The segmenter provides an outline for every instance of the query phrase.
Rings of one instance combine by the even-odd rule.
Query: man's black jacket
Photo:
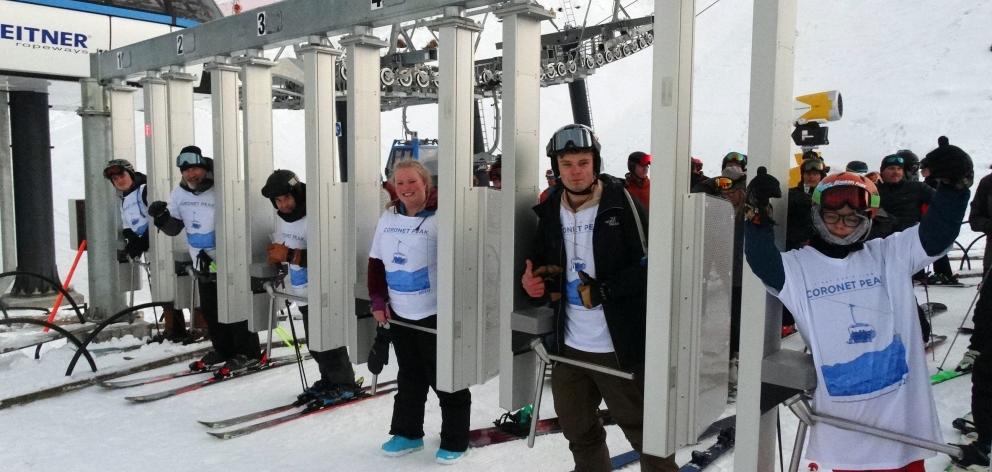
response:
[[[599,183],[603,188],[595,222],[593,245],[596,279],[606,285],[607,298],[602,305],[619,366],[628,371],[643,372],[645,342],[647,267],[632,209],[624,193],[624,181],[605,174],[599,174]],[[561,199],[556,191],[553,197],[534,207],[539,220],[535,250],[531,257],[534,268],[551,263],[566,268],[566,259],[560,215]],[[546,284],[546,293],[541,301],[550,303],[555,311],[556,341],[554,347],[560,351],[564,345],[567,297],[563,296],[556,302],[550,302],[550,292],[564,293],[566,282],[563,274],[553,283]],[[634,204],[647,238],[648,215],[635,199]]]

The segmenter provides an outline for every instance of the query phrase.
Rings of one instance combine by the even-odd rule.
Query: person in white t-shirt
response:
[[[467,451],[469,438],[471,395],[468,389],[448,393],[436,389],[437,342],[435,334],[389,323],[391,319],[426,328],[436,329],[437,323],[437,200],[430,173],[418,161],[406,160],[394,164],[391,180],[398,199],[391,202],[380,217],[371,246],[369,257],[368,284],[373,316],[380,325],[388,325],[398,365],[397,387],[390,430],[392,437],[380,447],[387,456],[405,455],[423,448],[425,402],[429,389],[434,388],[442,411],[441,444],[435,455],[436,462],[449,465],[460,460]]]
[[[818,383],[812,403],[817,412],[938,443],[942,441],[928,374],[911,276],[945,253],[956,237],[968,202],[973,174],[971,159],[963,152],[947,154],[936,160],[940,185],[930,210],[920,223],[882,239],[865,240],[880,204],[876,186],[863,176],[848,172],[827,176],[814,189],[812,215],[816,233],[807,246],[782,253],[775,247],[768,200],[781,192],[779,182],[762,168],[749,185],[747,194],[745,252],[749,264],[766,286],[795,316],[797,328],[812,352]],[[835,471],[883,471],[924,472],[923,460],[933,455],[930,451],[891,440],[818,423],[812,426],[805,457]],[[940,146],[948,146],[946,138],[941,137]]]
[[[645,349],[647,274],[645,245],[648,220],[646,211],[624,188],[624,181],[602,172],[601,146],[593,130],[585,125],[573,124],[559,128],[545,147],[554,172],[561,177],[562,189],[534,208],[539,220],[534,249],[521,278],[523,289],[535,302],[549,304],[555,311],[555,329],[553,338],[548,340],[549,349],[567,358],[634,373],[634,380],[562,363],[555,363],[552,373],[552,392],[559,421],[572,453],[576,471],[595,472],[612,470],[606,435],[598,413],[600,404],[605,401],[611,415],[635,450],[642,450],[644,398],[643,376]],[[674,472],[678,470],[673,455],[665,458],[641,454],[641,470]]]
[[[285,267],[289,292],[302,297],[307,297],[308,270],[307,263],[307,221],[306,186],[291,170],[277,169],[269,176],[261,191],[263,196],[270,199],[277,212],[273,243],[268,247],[267,261],[271,264]],[[309,350],[318,365],[321,377],[301,395],[300,400],[316,400],[329,404],[351,399],[360,393],[360,388],[355,381],[355,374],[349,359],[347,345],[324,351]],[[297,306],[303,316],[304,328],[308,344],[311,340],[310,335],[308,306],[307,302],[297,302]]]

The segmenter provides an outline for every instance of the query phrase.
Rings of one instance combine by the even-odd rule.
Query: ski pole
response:
[[[152,307],[153,313],[153,318],[155,325],[157,335],[160,339],[162,335],[158,317],[155,307]],[[144,268],[149,285],[149,288],[151,288],[152,280],[148,264],[141,264],[139,261],[139,265]],[[133,305],[133,290],[132,292],[132,307]],[[131,263],[134,264],[134,260],[132,258]]]
[[[929,283],[924,283],[923,285],[925,293],[926,303],[927,309],[925,314],[930,328],[930,332],[928,336],[928,344],[933,343],[935,338],[932,321],[933,315],[933,308],[930,300],[928,288]],[[935,360],[936,353],[934,348],[931,351],[932,360],[936,361]]]
[[[291,330],[299,370],[304,393],[307,389],[309,384],[306,378],[305,372],[299,347],[299,343],[295,328],[295,323],[293,319],[289,300],[284,300],[287,310],[287,316]]]
[[[49,323],[53,323],[63,298],[63,293],[67,291],[73,277],[76,268],[80,260],[82,253],[86,250],[87,242],[84,238],[79,245],[73,262],[71,267],[63,284],[63,291],[60,291],[57,296],[47,320]],[[46,334],[50,329],[46,326],[43,330]]]
[[[980,296],[989,274],[992,269],[992,263],[990,263],[978,285],[976,293],[957,330],[956,331],[951,343],[947,350],[941,363],[938,367],[938,371],[942,371],[948,357],[954,345],[960,334],[963,327],[967,320],[969,315],[976,304],[977,300]]]

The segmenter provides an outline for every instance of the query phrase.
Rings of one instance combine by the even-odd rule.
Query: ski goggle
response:
[[[203,156],[199,154],[191,152],[183,152],[178,155],[176,161],[176,166],[181,169],[184,169],[191,166],[206,166]]]
[[[118,166],[110,166],[104,169],[103,174],[106,179],[111,180],[118,175],[124,174],[126,171],[122,166]]]
[[[822,208],[828,210],[836,210],[847,206],[855,210],[867,210],[879,207],[880,197],[877,195],[872,195],[865,189],[856,185],[845,185],[826,189],[818,195],[818,201],[814,201]]]
[[[882,160],[881,168],[883,168],[896,165],[900,166],[904,166],[904,158],[900,156],[895,155],[891,155],[886,157]]]
[[[729,152],[723,159],[724,163],[732,162],[736,162],[741,164],[746,165],[747,161],[747,156],[738,152]]]
[[[548,145],[547,154],[550,156],[556,156],[568,150],[595,149],[595,140],[593,134],[589,129],[582,127],[575,127],[560,130],[555,133]]]
[[[713,181],[716,188],[723,190],[729,190],[733,188],[734,184],[734,180],[728,177],[721,176],[715,177]]]
[[[831,224],[835,224],[842,221],[844,226],[851,228],[855,228],[861,225],[868,217],[859,213],[854,213],[847,215],[841,215],[832,211],[821,211],[821,217],[824,223]]]

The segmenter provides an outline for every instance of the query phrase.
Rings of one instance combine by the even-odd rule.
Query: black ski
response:
[[[110,389],[119,389],[161,382],[177,378],[202,374],[215,373],[222,365],[217,365],[205,370],[186,370],[182,371],[132,379],[120,380],[110,380],[97,382],[100,386]],[[296,361],[295,356],[280,356],[272,359],[273,362],[277,361],[281,362],[289,360]]]
[[[306,407],[299,411],[263,422],[249,425],[243,427],[221,432],[213,431],[207,431],[208,434],[217,438],[226,440],[243,436],[315,414],[322,412],[328,411],[355,403],[389,394],[395,392],[397,388],[386,388],[388,389],[378,390],[376,394],[364,393],[354,398],[344,401],[327,405],[314,402],[307,404]]]
[[[225,428],[276,414],[305,406],[305,403],[298,400],[293,402],[231,418],[215,421],[197,421],[201,424],[209,428]],[[396,380],[379,383],[378,388],[382,388],[396,384]],[[371,387],[362,387],[363,394],[371,394]]]
[[[529,433],[529,422],[527,423],[506,423],[485,428],[474,429],[469,432],[469,447],[476,448],[527,438]],[[535,436],[560,433],[561,427],[557,417],[538,419],[535,431]],[[604,425],[616,424],[607,410],[599,410],[599,416]]]
[[[295,356],[287,356],[283,358],[274,358],[264,364],[259,365],[240,372],[236,372],[226,376],[220,377],[215,375],[197,382],[172,389],[150,394],[125,397],[126,400],[137,403],[145,403],[171,397],[200,389],[214,384],[268,370],[274,368],[296,363]]]
[[[736,415],[732,415],[727,417],[719,419],[712,423],[699,437],[700,441],[713,435],[721,432],[727,429],[733,429],[736,422]],[[631,451],[626,452],[611,457],[611,465],[613,470],[617,470],[639,461],[641,456],[637,451]]]
[[[714,462],[725,453],[733,449],[735,442],[735,428],[728,428],[721,431],[715,444],[703,451],[692,451],[690,462],[682,466],[678,472],[698,472],[703,470]]]

